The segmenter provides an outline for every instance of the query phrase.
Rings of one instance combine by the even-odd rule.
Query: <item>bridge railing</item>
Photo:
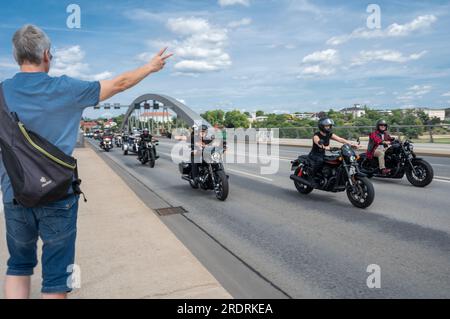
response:
[[[416,142],[439,143],[445,143],[450,144],[450,124],[437,124],[435,125],[390,125],[389,130],[390,134],[396,136],[403,138],[409,138],[415,140]],[[367,139],[369,134],[374,130],[374,126],[337,126],[333,131],[340,136],[349,139],[354,139],[361,138],[362,140]],[[317,130],[319,129],[315,127],[288,127],[286,128],[278,128],[279,132],[279,138],[290,139],[310,139]]]

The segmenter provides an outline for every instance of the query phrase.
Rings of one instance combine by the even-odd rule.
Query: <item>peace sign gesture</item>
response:
[[[165,54],[168,48],[167,47],[160,50],[157,55],[156,54],[150,62],[151,68],[153,72],[158,72],[163,69],[166,63],[167,59],[168,59],[173,56],[173,53],[167,54]]]

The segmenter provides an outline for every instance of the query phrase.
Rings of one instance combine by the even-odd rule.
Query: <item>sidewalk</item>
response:
[[[79,159],[80,175],[83,180],[83,188],[88,198],[87,204],[80,200],[76,263],[81,267],[81,289],[74,291],[69,298],[179,298],[183,299],[200,298],[232,298],[229,294],[157,217],[128,187],[91,148],[76,149],[75,156]],[[5,237],[4,214],[0,211],[0,285],[3,286],[7,255]],[[32,298],[39,298],[41,266],[38,266],[32,280]],[[0,291],[1,299],[4,291]]]

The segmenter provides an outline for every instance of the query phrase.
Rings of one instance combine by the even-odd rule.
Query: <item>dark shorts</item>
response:
[[[10,203],[4,204],[4,210],[6,225],[7,244],[10,257],[7,263],[7,275],[14,276],[31,276],[37,264],[37,243],[39,236],[43,241],[42,256],[42,293],[63,293],[72,291],[69,281],[74,262],[78,203],[79,196],[71,195],[66,199],[36,208],[28,208]]]

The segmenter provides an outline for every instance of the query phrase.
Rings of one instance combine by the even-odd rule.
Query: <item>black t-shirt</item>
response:
[[[330,144],[330,140],[333,134],[334,133],[328,133],[324,136],[321,132],[317,132],[313,135],[316,136],[318,136],[320,139],[320,143],[318,144],[322,144],[324,146],[329,146]],[[311,152],[312,155],[323,155],[325,154],[325,150],[321,148],[315,143],[313,141],[313,144]]]

